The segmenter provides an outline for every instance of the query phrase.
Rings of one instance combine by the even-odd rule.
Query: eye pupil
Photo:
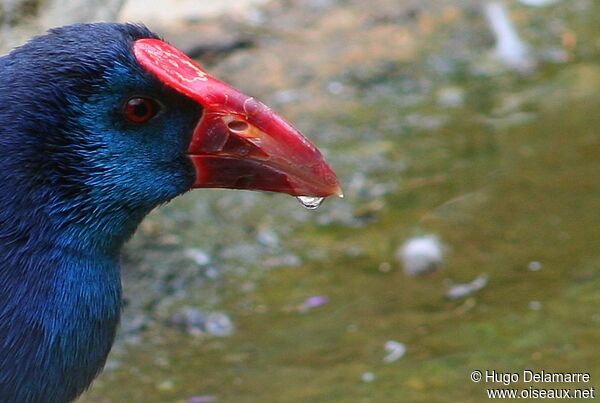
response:
[[[147,115],[148,113],[148,109],[149,109],[145,103],[140,103],[135,105],[134,106],[133,112],[136,116],[141,117],[143,117]]]
[[[152,100],[148,98],[139,97],[135,97],[128,100],[125,106],[124,114],[128,120],[134,123],[139,124],[144,123],[148,121],[156,115],[156,103]]]

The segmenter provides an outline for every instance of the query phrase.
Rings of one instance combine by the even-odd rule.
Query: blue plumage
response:
[[[194,167],[185,155],[192,133],[201,113],[201,106],[162,84],[138,65],[131,51],[133,40],[156,37],[143,26],[114,24],[87,24],[55,29],[0,58],[0,402],[63,402],[73,400],[87,387],[103,366],[113,340],[120,310],[119,250],[146,214],[153,208],[190,189],[194,180]],[[123,103],[133,96],[147,96],[159,100],[160,110],[150,124],[135,125],[122,117]]]

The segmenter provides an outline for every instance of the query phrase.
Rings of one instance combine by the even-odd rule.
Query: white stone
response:
[[[413,276],[425,274],[438,270],[441,266],[443,262],[443,246],[437,237],[433,235],[426,235],[428,236],[417,237],[410,239],[402,245],[396,254],[397,259],[401,261],[406,274]]]
[[[193,260],[194,262],[200,266],[204,266],[210,263],[210,257],[207,253],[200,249],[192,248],[185,250],[185,256]]]
[[[230,318],[226,314],[222,313],[210,313],[206,321],[206,329],[207,333],[213,336],[220,337],[227,337],[232,335],[235,328],[233,323]]]
[[[366,372],[361,375],[361,380],[364,382],[368,383],[373,382],[376,378],[375,374],[371,372]]]
[[[388,340],[384,345],[385,350],[388,354],[384,357],[383,361],[386,363],[391,363],[396,361],[404,356],[407,350],[405,344],[392,340]]]
[[[470,295],[477,291],[483,289],[487,284],[487,276],[484,274],[477,276],[472,282],[461,284],[455,284],[448,290],[446,294],[447,298],[452,299],[457,299],[465,297]]]

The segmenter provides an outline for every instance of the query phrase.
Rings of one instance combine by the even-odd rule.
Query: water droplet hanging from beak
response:
[[[318,208],[322,203],[324,201],[324,197],[301,196],[300,196],[298,196],[297,199],[303,206],[304,207],[310,210],[314,210]]]

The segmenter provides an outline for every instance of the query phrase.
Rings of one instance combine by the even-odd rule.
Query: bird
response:
[[[283,193],[295,196],[324,197],[341,194],[339,181],[320,151],[299,131],[264,104],[214,77],[182,52],[141,24],[89,23],[54,28],[0,57],[0,402],[70,402],[83,393],[102,370],[116,334],[121,308],[120,251],[145,216],[153,209],[190,190],[198,188],[229,188]]]

